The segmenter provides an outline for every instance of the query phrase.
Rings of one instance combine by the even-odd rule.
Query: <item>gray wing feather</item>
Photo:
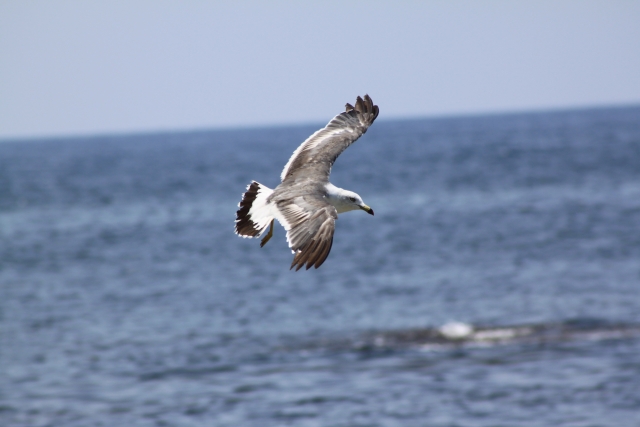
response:
[[[277,208],[284,218],[284,225],[287,230],[287,242],[295,255],[290,268],[296,267],[296,271],[306,265],[306,270],[313,266],[317,269],[326,259],[331,249],[337,216],[337,210],[323,199],[310,195],[305,195],[277,203]]]
[[[358,96],[354,107],[346,103],[346,111],[337,115],[323,128],[313,134],[297,148],[283,170],[281,176],[282,182],[300,170],[319,163],[325,166],[315,169],[323,174],[314,178],[328,180],[331,167],[339,155],[363,134],[378,116],[379,110],[378,106],[374,104],[369,96],[365,94],[364,99]]]

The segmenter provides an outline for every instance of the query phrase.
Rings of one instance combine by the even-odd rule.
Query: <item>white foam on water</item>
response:
[[[452,340],[469,338],[474,332],[473,325],[461,322],[448,322],[440,327],[438,330],[444,337]]]
[[[499,329],[492,329],[480,331],[475,332],[472,338],[477,341],[503,341],[512,339],[524,335],[528,335],[532,332],[531,328],[503,328]]]

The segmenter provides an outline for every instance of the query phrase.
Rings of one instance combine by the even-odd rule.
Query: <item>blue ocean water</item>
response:
[[[267,246],[233,235],[233,222],[240,196],[251,179],[275,188],[281,170],[296,146],[322,125],[279,128],[0,142],[0,426],[640,426],[640,107],[419,120],[377,121],[366,135],[340,157],[332,171],[333,184],[358,192],[377,215],[353,212],[340,216],[331,255],[319,270],[290,272],[291,255],[280,226]]]

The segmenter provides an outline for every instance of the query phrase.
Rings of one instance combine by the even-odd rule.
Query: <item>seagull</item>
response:
[[[363,99],[358,96],[354,107],[347,102],[345,111],[335,116],[327,125],[310,136],[295,150],[281,173],[281,182],[274,190],[254,181],[249,184],[238,206],[235,223],[235,234],[245,238],[261,237],[268,227],[269,231],[261,241],[261,248],[272,238],[275,218],[284,227],[288,244],[294,256],[290,269],[300,270],[305,264],[307,270],[313,265],[316,269],[324,263],[331,249],[338,214],[354,210],[363,210],[373,216],[374,210],[364,203],[359,194],[335,186],[328,181],[333,163],[342,152],[364,134],[378,116],[379,109],[366,94]]]

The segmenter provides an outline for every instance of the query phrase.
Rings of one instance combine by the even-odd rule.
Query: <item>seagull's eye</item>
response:
[[[349,200],[352,202],[356,202],[356,198],[354,197],[349,197]]]

